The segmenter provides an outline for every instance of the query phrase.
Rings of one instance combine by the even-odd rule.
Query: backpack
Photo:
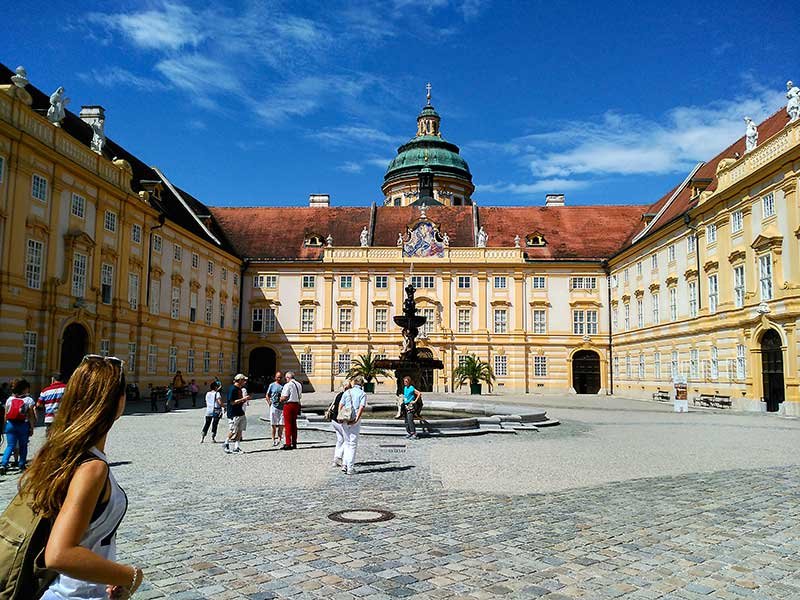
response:
[[[339,392],[324,413],[324,419],[327,421],[336,421],[338,416],[339,406],[340,401],[343,395],[343,392]]]
[[[45,568],[44,561],[44,553],[52,525],[50,520],[36,515],[25,500],[18,493],[0,517],[0,598],[11,600],[29,600],[33,598],[40,598],[57,576],[56,572]]]
[[[23,398],[13,397],[11,399],[11,404],[6,414],[6,420],[21,422],[27,420],[27,415],[25,409],[25,401]]]

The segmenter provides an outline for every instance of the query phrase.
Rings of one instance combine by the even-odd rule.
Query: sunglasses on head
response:
[[[116,356],[104,356],[96,354],[87,354],[82,358],[81,364],[85,362],[94,361],[105,361],[119,366],[120,372],[120,381],[122,380],[124,369],[124,361]]]

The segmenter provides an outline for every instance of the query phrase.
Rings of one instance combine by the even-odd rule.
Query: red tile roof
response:
[[[523,248],[527,234],[543,234],[547,246],[525,248],[530,259],[600,259],[609,257],[618,251],[640,221],[647,207],[643,205],[633,206],[627,205],[591,206],[537,207],[480,207],[479,220],[489,236],[488,247],[513,247],[515,236],[519,234]]]
[[[427,217],[438,226],[441,233],[447,233],[450,239],[450,245],[454,247],[466,247],[475,246],[472,214],[473,210],[472,206],[433,206],[427,209]],[[420,215],[419,207],[405,206],[407,207],[378,207],[376,211],[376,220],[373,238],[373,246],[396,246],[399,233],[406,234],[406,228],[418,220]]]

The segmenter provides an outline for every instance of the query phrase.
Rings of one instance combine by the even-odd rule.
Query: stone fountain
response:
[[[397,386],[397,395],[402,394],[403,377],[410,376],[415,385],[419,385],[423,370],[443,369],[444,365],[440,360],[418,356],[416,341],[420,329],[427,321],[426,316],[418,315],[414,298],[415,288],[409,284],[405,289],[406,297],[403,304],[403,314],[394,316],[394,322],[402,329],[403,345],[398,359],[385,359],[377,361],[377,367],[393,370]]]

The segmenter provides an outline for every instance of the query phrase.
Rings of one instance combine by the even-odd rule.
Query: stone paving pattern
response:
[[[301,434],[302,450],[287,453],[273,450],[264,438],[265,427],[251,418],[244,455],[223,455],[220,445],[199,445],[200,410],[186,410],[166,415],[123,416],[108,444],[116,475],[130,496],[129,512],[118,534],[119,558],[144,567],[148,581],[136,598],[204,599],[333,598],[544,598],[551,600],[582,598],[676,599],[681,598],[779,599],[800,598],[800,470],[796,456],[783,459],[784,465],[755,467],[744,459],[740,468],[697,473],[684,464],[685,473],[644,477],[535,493],[520,493],[504,484],[514,473],[500,475],[502,464],[473,462],[466,477],[498,482],[495,493],[450,485],[435,457],[451,454],[480,457],[486,448],[506,451],[511,465],[524,453],[534,468],[549,443],[563,449],[609,435],[601,424],[613,410],[611,404],[582,408],[548,409],[565,422],[561,427],[524,435],[435,440],[405,444],[396,439],[362,438],[357,474],[349,478],[330,466],[330,437],[320,433]],[[732,444],[749,453],[747,431],[775,439],[775,455],[786,452],[780,444],[800,441],[800,423],[761,416],[707,414],[694,420],[690,434],[705,439],[726,419]],[[396,519],[376,524],[340,524],[327,519],[328,513],[349,508],[373,508],[394,511]],[[617,420],[636,430],[646,423],[672,423],[672,414],[628,401]],[[14,492],[14,476],[0,482],[0,500],[6,502]],[[580,466],[566,454],[561,464],[567,483]],[[634,447],[627,460],[637,464],[643,451]],[[657,439],[651,452],[665,453]]]

